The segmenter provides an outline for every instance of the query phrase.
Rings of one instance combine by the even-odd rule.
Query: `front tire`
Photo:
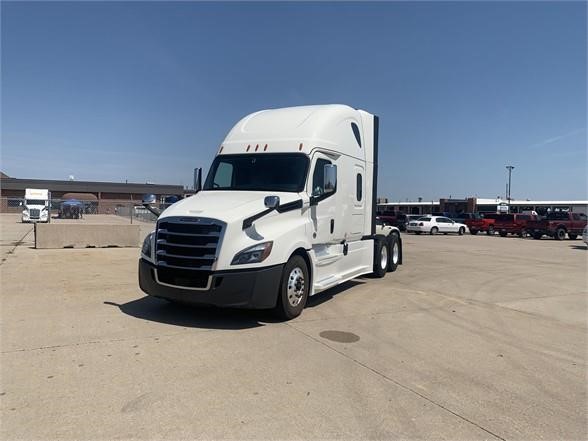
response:
[[[431,236],[432,235],[436,235],[437,234],[439,230],[438,231],[438,227],[432,227],[430,231]]]
[[[373,273],[375,277],[380,278],[384,277],[388,269],[389,257],[390,256],[388,242],[387,240],[380,236],[375,238],[374,245],[374,256]]]
[[[461,237],[462,234],[463,236],[465,232],[465,228],[464,227],[460,227],[458,233]]]
[[[283,319],[288,320],[292,319],[300,315],[306,304],[308,297],[310,286],[309,270],[307,265],[305,259],[298,255],[293,255],[284,266],[278,299],[275,311],[278,316]]]

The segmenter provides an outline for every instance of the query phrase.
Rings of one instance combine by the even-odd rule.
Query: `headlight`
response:
[[[155,233],[153,232],[149,234],[148,234],[145,239],[143,243],[141,253],[147,257],[151,259],[152,257],[152,240]]]
[[[266,259],[269,255],[271,251],[273,243],[272,241],[269,242],[261,243],[245,249],[236,254],[231,263],[231,265],[248,264],[253,263],[257,263],[261,262]]]

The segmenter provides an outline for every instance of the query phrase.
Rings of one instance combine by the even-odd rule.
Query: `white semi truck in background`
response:
[[[50,193],[48,189],[25,189],[25,194],[24,207],[22,213],[22,222],[50,222]]]
[[[265,309],[273,308],[286,320],[301,314],[308,297],[362,275],[371,273],[380,278],[402,263],[402,245],[397,229],[376,227],[377,168],[378,164],[378,117],[344,105],[322,105],[266,110],[248,115],[236,124],[223,141],[211,166],[202,190],[193,196],[175,203],[160,214],[155,231],[145,238],[139,263],[139,281],[141,289],[149,295],[181,303]]]

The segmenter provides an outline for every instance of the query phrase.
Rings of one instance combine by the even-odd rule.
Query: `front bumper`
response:
[[[183,288],[160,284],[156,279],[156,266],[144,259],[139,260],[139,285],[147,295],[195,305],[211,305],[216,306],[255,309],[271,309],[276,305],[282,274],[283,265],[278,265],[256,269],[220,271],[216,272],[210,272],[208,282],[204,288],[200,289]]]

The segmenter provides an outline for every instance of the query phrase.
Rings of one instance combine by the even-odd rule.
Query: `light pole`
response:
[[[508,171],[509,176],[508,179],[508,190],[507,194],[508,208],[509,213],[510,213],[511,195],[511,177],[512,171],[515,167],[511,165],[507,165],[506,168]]]

